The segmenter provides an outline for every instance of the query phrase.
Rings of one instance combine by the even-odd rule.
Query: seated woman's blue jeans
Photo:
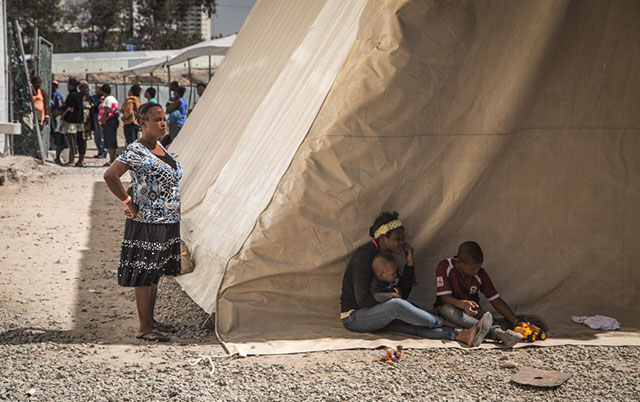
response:
[[[443,339],[454,340],[460,330],[443,326],[443,319],[424,310],[403,299],[395,298],[373,306],[356,310],[348,317],[342,320],[343,326],[347,329],[354,332],[373,332],[380,331],[405,333],[431,339]]]

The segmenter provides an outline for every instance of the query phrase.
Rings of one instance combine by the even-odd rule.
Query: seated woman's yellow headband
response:
[[[398,220],[394,220],[382,225],[375,231],[374,235],[374,239],[378,239],[380,236],[385,235],[393,230],[403,226],[403,224]]]

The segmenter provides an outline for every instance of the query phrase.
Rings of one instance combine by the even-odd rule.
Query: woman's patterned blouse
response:
[[[129,166],[129,170],[134,188],[133,202],[138,205],[139,210],[134,220],[142,223],[165,224],[180,222],[180,195],[179,182],[183,173],[182,166],[159,144],[162,148],[176,163],[177,169],[175,170],[169,165],[154,155],[137,140],[128,146],[124,152],[116,160]]]

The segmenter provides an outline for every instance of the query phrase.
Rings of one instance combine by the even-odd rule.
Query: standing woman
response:
[[[154,319],[154,310],[159,279],[163,275],[177,276],[181,270],[180,241],[180,198],[179,181],[182,176],[182,167],[164,148],[158,141],[166,132],[167,125],[163,109],[159,104],[147,103],[139,107],[138,116],[142,131],[141,137],[128,146],[125,150],[107,170],[104,175],[105,182],[114,195],[120,199],[126,206],[124,213],[126,218],[124,239],[121,248],[121,255],[118,271],[118,282],[120,286],[135,287],[136,304],[140,323],[137,338],[149,341],[170,341],[166,334],[176,332],[172,325],[160,323]],[[119,179],[127,170],[131,174],[133,191],[130,196]]]

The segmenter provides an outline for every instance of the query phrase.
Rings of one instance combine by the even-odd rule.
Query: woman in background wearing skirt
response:
[[[146,103],[138,111],[138,118],[142,131],[141,137],[129,145],[126,149],[105,172],[104,179],[110,191],[126,205],[124,213],[127,217],[118,270],[118,283],[122,286],[135,287],[136,304],[140,323],[137,338],[149,341],[170,341],[168,333],[174,333],[175,329],[172,325],[159,322],[154,319],[154,310],[157,292],[157,285],[161,275],[177,275],[180,271],[180,198],[179,181],[182,176],[182,167],[162,146],[157,140],[167,134],[167,126],[164,110],[159,104]],[[129,191],[125,190],[119,178],[127,171],[131,172],[132,184]]]

